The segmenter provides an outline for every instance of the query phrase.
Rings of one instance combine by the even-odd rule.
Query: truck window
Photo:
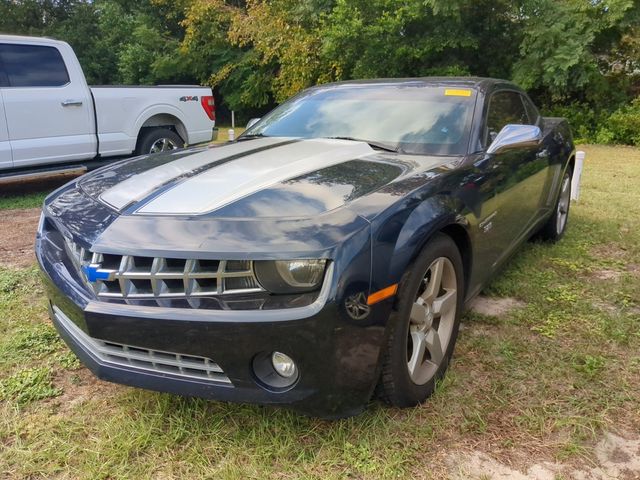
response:
[[[50,87],[61,86],[69,83],[69,76],[60,52],[55,47],[32,45],[0,44],[0,57],[10,87]]]

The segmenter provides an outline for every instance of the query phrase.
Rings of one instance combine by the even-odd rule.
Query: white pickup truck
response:
[[[89,87],[75,53],[67,43],[50,39],[0,35],[0,175],[43,167],[60,169],[68,165],[114,157],[162,151],[211,140],[215,122],[215,108],[211,88],[197,86],[157,86],[151,87],[107,86]]]

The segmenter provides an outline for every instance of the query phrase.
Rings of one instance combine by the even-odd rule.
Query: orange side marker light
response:
[[[398,288],[398,284],[395,284],[375,292],[368,296],[367,301],[367,305],[372,305],[390,297],[394,296],[396,293]]]

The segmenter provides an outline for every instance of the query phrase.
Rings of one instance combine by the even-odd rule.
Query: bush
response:
[[[570,125],[573,133],[575,143],[594,143],[600,120],[607,117],[597,113],[592,106],[585,103],[575,102],[567,105],[560,105],[558,104],[542,109],[542,114],[546,116],[566,118]]]
[[[595,139],[597,143],[614,144],[622,144],[640,146],[640,97],[637,97],[628,105],[622,107],[611,114],[603,123],[598,131]]]

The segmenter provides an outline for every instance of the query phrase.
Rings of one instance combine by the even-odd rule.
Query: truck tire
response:
[[[183,148],[185,144],[181,137],[175,132],[167,128],[153,128],[143,130],[140,135],[135,152],[136,155],[142,155],[167,151]]]

